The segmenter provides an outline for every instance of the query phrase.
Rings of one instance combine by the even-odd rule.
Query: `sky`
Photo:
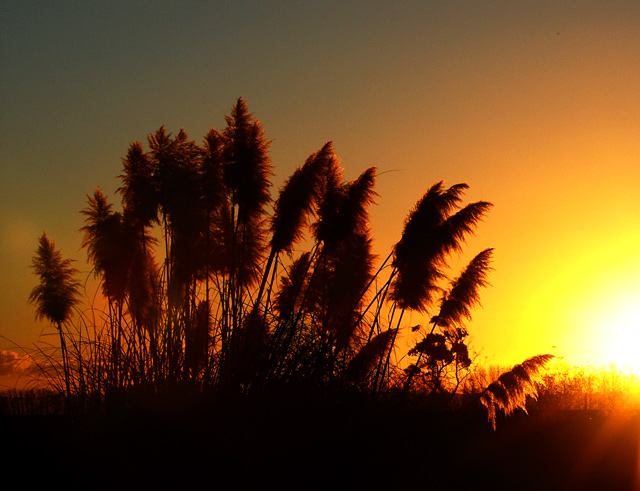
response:
[[[377,201],[370,213],[377,252],[384,257],[400,237],[404,219],[417,200],[435,182],[470,184],[465,201],[488,200],[495,205],[468,243],[466,256],[454,259],[453,268],[462,268],[470,257],[488,247],[495,248],[491,286],[482,292],[482,303],[468,327],[476,350],[490,363],[509,365],[540,353],[553,353],[573,364],[620,362],[623,356],[640,357],[640,277],[640,2],[630,1],[308,1],[110,1],[2,1],[0,23],[0,366],[22,347],[49,340],[47,326],[35,320],[35,308],[26,300],[37,281],[28,266],[44,231],[87,278],[90,269],[80,245],[86,197],[99,186],[115,202],[124,155],[132,141],[142,141],[162,125],[175,134],[182,128],[199,143],[210,127],[221,129],[237,97],[243,97],[272,140],[270,155],[275,168],[273,195],[292,170],[330,140],[350,180],[372,165],[378,168]]]

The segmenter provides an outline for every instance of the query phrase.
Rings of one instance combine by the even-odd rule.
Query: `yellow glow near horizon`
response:
[[[612,306],[612,310],[604,316],[602,328],[608,342],[605,346],[605,355],[611,358],[618,366],[631,368],[635,374],[640,373],[640,295],[634,297],[630,295],[621,298],[617,305]]]
[[[574,311],[574,335],[576,339],[575,350],[584,350],[587,364],[600,365],[615,364],[617,368],[630,370],[640,375],[640,270],[637,265],[630,263],[624,269],[620,263],[614,268],[611,260],[606,267],[593,276],[585,275],[582,291],[584,295],[581,303],[573,303],[570,309]]]
[[[524,268],[521,276],[528,280],[530,294],[525,301],[514,300],[514,304],[523,306],[518,317],[526,320],[522,327],[521,345],[530,351],[553,352],[572,365],[593,366],[606,366],[614,364],[621,369],[632,369],[634,373],[640,374],[640,265],[637,252],[640,248],[640,231],[611,222],[610,227],[604,227],[600,237],[584,235],[582,241],[555,244],[556,248],[543,251],[547,258],[543,268],[539,261],[532,261],[537,267]],[[626,223],[634,221],[630,219],[621,221]]]

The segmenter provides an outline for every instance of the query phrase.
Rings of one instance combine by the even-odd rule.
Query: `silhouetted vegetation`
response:
[[[572,411],[596,411],[606,415],[640,411],[640,377],[629,370],[614,366],[602,367],[583,366],[577,367],[558,362],[552,364],[543,376],[537,400],[530,403],[531,410]]]
[[[331,142],[310,155],[284,183],[273,202],[271,196],[272,170],[265,131],[239,98],[221,131],[212,128],[199,145],[182,130],[174,137],[162,127],[148,136],[148,151],[139,141],[131,144],[123,161],[118,209],[99,188],[87,198],[82,242],[101,292],[87,309],[72,310],[80,303],[75,271],[44,234],[33,263],[40,282],[31,295],[39,317],[51,321],[59,334],[62,366],[56,364],[57,354],[47,351],[42,366],[49,385],[61,393],[75,409],[122,408],[228,400],[396,401],[441,409],[459,406],[461,401],[483,401],[494,424],[497,409],[510,413],[536,394],[541,370],[551,357],[546,355],[531,358],[483,386],[478,386],[467,326],[491,268],[492,249],[481,250],[457,276],[449,266],[451,258],[463,252],[465,241],[492,206],[488,201],[462,203],[467,184],[433,184],[410,211],[398,242],[381,262],[374,254],[368,211],[375,198],[376,167],[367,169],[354,181],[346,181]],[[410,310],[430,320],[424,325],[407,326],[403,321]],[[398,334],[413,341],[408,353],[398,352]]]

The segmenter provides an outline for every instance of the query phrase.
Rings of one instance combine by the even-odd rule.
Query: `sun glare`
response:
[[[630,301],[611,312],[604,324],[604,333],[609,342],[607,353],[619,367],[630,367],[636,374],[640,374],[640,299]]]
[[[636,255],[640,241],[640,235],[634,231],[620,236],[608,246],[604,244],[593,249],[585,248],[582,255],[563,271],[556,284],[564,290],[551,292],[566,301],[554,304],[558,311],[568,314],[566,318],[560,318],[568,328],[563,331],[568,336],[562,339],[573,363],[577,365],[606,366],[613,365],[640,377],[640,265],[627,259]]]

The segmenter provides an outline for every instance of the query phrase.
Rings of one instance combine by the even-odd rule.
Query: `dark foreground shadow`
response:
[[[59,480],[91,487],[147,488],[154,486],[179,488],[240,489],[277,485],[281,489],[314,489],[320,486],[335,489],[380,489],[387,486],[450,490],[464,489],[559,490],[634,490],[637,471],[640,422],[639,416],[609,417],[587,412],[536,413],[499,421],[497,432],[492,431],[483,413],[429,413],[424,411],[366,410],[359,408],[295,407],[229,408],[179,414],[140,414],[73,422],[61,417],[8,417],[1,420],[5,447],[11,448],[7,468],[34,484]]]

